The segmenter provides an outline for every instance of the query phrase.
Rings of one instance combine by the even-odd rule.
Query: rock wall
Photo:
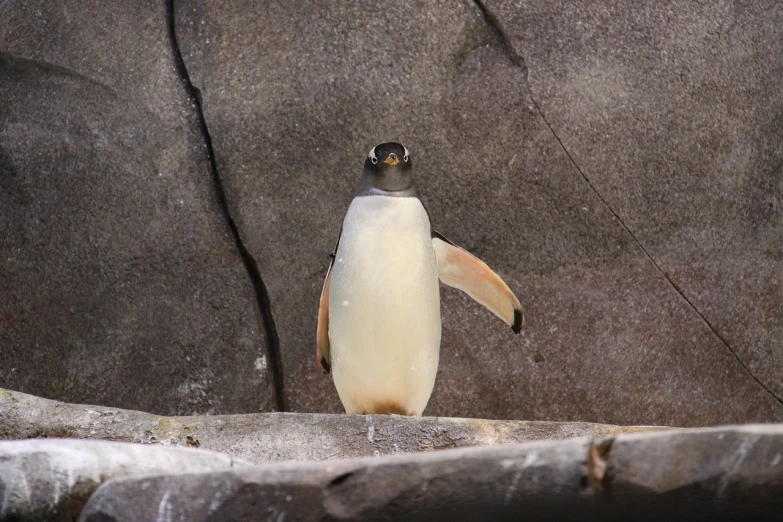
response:
[[[580,4],[490,0],[383,2],[384,7],[336,2],[172,2],[128,2],[116,7],[90,2],[8,2],[0,4],[0,121],[0,246],[0,385],[53,398],[169,413],[242,412],[273,409],[274,343],[279,335],[285,400],[293,411],[340,412],[331,380],[314,370],[315,309],[330,253],[370,146],[393,138],[406,144],[414,157],[418,182],[437,229],[493,266],[518,294],[526,310],[526,328],[516,337],[491,314],[459,292],[444,287],[442,363],[427,415],[692,426],[783,419],[781,262],[783,258],[783,102],[782,9],[779,3],[603,2]],[[267,288],[272,318],[252,269],[256,264]],[[186,73],[200,92],[195,98],[182,82]],[[172,23],[179,48],[166,28]],[[176,68],[179,50],[186,69]]]
[[[177,71],[168,28],[166,2],[133,1],[110,5],[95,1],[48,2],[19,0],[0,4],[0,319],[0,386],[58,399],[175,414],[268,411],[274,407],[271,381],[264,367],[266,339],[252,287],[220,208],[195,112]]]

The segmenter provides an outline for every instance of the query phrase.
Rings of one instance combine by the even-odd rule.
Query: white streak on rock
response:
[[[738,471],[742,463],[750,450],[760,438],[759,434],[754,436],[749,436],[742,441],[733,456],[731,465],[721,478],[716,492],[718,499],[723,495],[729,484],[733,475]]]
[[[267,367],[267,363],[265,355],[261,355],[263,356],[257,358],[255,361],[255,369],[261,372],[265,371]]]
[[[505,496],[505,504],[508,504],[512,498],[514,493],[516,489],[522,474],[522,470],[516,472],[513,479],[511,484],[507,489]]]
[[[157,517],[156,522],[171,522],[171,507],[169,503],[170,491],[167,491],[162,498],[158,508],[158,513]]]

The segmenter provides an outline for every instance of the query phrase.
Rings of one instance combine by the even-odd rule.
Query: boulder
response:
[[[184,61],[202,96],[204,112],[231,210],[247,247],[267,275],[271,302],[278,322],[289,406],[295,411],[341,412],[331,379],[315,371],[314,343],[318,297],[341,221],[360,178],[363,160],[371,146],[394,138],[410,148],[421,193],[438,230],[484,260],[508,282],[526,308],[526,326],[518,337],[486,310],[455,290],[442,288],[443,339],[440,370],[426,415],[693,426],[783,419],[782,403],[749,373],[733,338],[722,337],[706,300],[683,299],[679,274],[702,274],[693,260],[706,260],[719,276],[703,280],[723,308],[757,310],[735,325],[763,351],[776,344],[761,342],[779,329],[782,314],[775,314],[778,272],[770,273],[779,245],[772,242],[781,224],[774,209],[776,160],[774,114],[779,92],[751,88],[733,119],[747,132],[735,150],[759,150],[758,163],[765,189],[733,209],[766,218],[743,219],[730,226],[748,240],[725,252],[742,252],[744,279],[733,278],[730,257],[703,257],[701,244],[725,244],[717,232],[734,214],[721,214],[721,201],[732,199],[732,154],[720,156],[723,140],[705,149],[712,105],[731,112],[733,104],[722,98],[726,82],[741,82],[743,75],[713,72],[714,88],[691,91],[701,102],[677,96],[677,60],[686,59],[705,71],[739,55],[728,47],[677,40],[661,6],[661,16],[645,16],[652,4],[585,10],[531,2],[384,2],[384,9],[336,1],[312,4],[238,1],[228,5],[176,0],[176,25]],[[774,48],[780,39],[772,16],[758,31],[750,24],[731,25],[732,38],[762,43],[763,53],[742,55],[750,71],[767,70],[771,87],[778,79]],[[622,54],[623,60],[600,73],[605,77],[625,64],[640,89],[624,91],[620,80],[603,97],[589,69]],[[586,11],[599,13],[610,28],[600,46],[579,46],[580,40],[602,36],[602,25],[579,26]],[[704,175],[709,165],[721,166],[726,175],[685,178],[693,165]],[[714,37],[694,16],[684,35]],[[760,257],[763,276],[754,276],[755,237],[769,253]],[[526,66],[517,42],[536,49],[539,59]],[[703,131],[688,124],[669,134],[666,122],[704,122]],[[678,99],[688,103],[687,117],[670,119]],[[634,196],[605,192],[606,183],[617,183]],[[728,305],[739,288],[755,289],[735,305]],[[693,208],[704,211],[696,221],[674,211]],[[576,144],[573,129],[592,129]],[[578,92],[595,89],[594,98],[577,99]],[[763,7],[741,8],[762,17]],[[533,6],[544,14],[526,19]],[[673,210],[658,201],[680,201]],[[613,123],[602,135],[604,115]],[[641,233],[641,222],[658,237]],[[562,75],[573,73],[566,84],[557,83]]]
[[[110,480],[92,496],[79,521],[127,521],[160,519],[193,520],[517,520],[523,518],[566,520],[761,520],[778,515],[783,503],[783,463],[780,458],[783,445],[783,425],[732,427],[708,430],[685,430],[656,434],[623,434],[601,441],[583,439],[539,442],[490,448],[465,448],[423,454],[327,462],[283,464],[217,472],[180,474]]]
[[[460,520],[495,519],[498,515],[519,512],[522,508],[533,514],[539,504],[579,502],[584,494],[581,480],[585,475],[588,439],[579,439],[558,443],[531,443],[526,445],[464,450],[449,450],[431,454],[372,459],[361,459],[330,463],[284,464],[235,472],[159,476],[136,480],[117,480],[106,483],[92,498],[79,519],[83,522],[109,521],[154,520],[156,515],[178,520],[200,521],[205,520],[411,520],[455,519]]]
[[[274,405],[265,356],[265,337],[255,294],[219,205],[196,112],[177,71],[169,34],[166,1],[107,3],[92,0],[59,2],[11,0],[0,5],[0,311],[0,386],[56,399],[138,409],[164,414],[178,414],[269,411]]]
[[[99,441],[64,440],[48,439],[49,440],[0,441],[0,519],[20,521],[52,521],[75,520],[92,494],[103,482],[117,477],[169,473],[176,469],[179,473],[225,470],[249,465],[222,454],[200,450]]]
[[[664,434],[627,434],[597,442],[595,455],[605,473],[602,484],[611,494],[619,496],[644,494],[659,495],[663,498],[682,499],[709,499],[719,502],[783,503],[783,424],[771,425],[749,425],[720,429],[681,430]]]

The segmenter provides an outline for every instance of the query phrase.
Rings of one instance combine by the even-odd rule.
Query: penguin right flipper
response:
[[[319,303],[319,308],[317,328],[317,348],[316,352],[317,364],[320,370],[324,373],[329,373],[331,368],[330,359],[329,318],[329,300],[330,284],[333,265],[339,243],[339,237],[332,253],[330,254],[331,260],[328,268]],[[341,229],[340,235],[343,234]]]
[[[432,240],[437,262],[439,279],[445,284],[463,291],[476,301],[486,307],[510,326],[515,333],[520,333],[523,321],[523,314],[520,302],[503,280],[482,261],[463,249],[457,246],[433,229]]]

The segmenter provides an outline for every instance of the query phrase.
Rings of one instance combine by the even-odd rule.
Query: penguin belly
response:
[[[361,196],[353,200],[346,214],[333,268],[329,298],[329,330],[332,370],[335,386],[347,413],[389,413],[421,415],[431,395],[438,366],[441,331],[439,284],[436,259],[432,244],[429,218],[421,202],[414,197]]]

